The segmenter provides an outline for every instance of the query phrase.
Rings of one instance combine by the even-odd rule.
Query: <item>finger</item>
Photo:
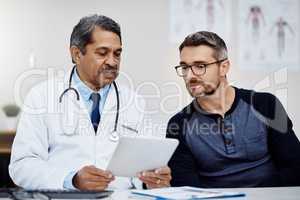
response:
[[[104,177],[91,174],[88,174],[84,176],[84,180],[92,182],[109,182],[114,180],[114,177],[110,178],[108,178]]]
[[[159,179],[151,177],[143,177],[143,176],[139,178],[140,180],[146,184],[156,184],[160,182]]]
[[[166,187],[170,186],[170,180],[172,179],[170,175],[167,175],[162,178],[152,177],[143,176],[139,176],[139,179],[147,185],[147,184],[150,185],[155,185],[157,187]]]
[[[152,189],[157,188],[159,187],[154,184],[146,184],[147,189]]]
[[[104,177],[109,179],[113,178],[113,176],[111,172],[100,169],[93,166],[89,168],[88,167],[88,171],[92,174],[98,176]]]
[[[143,177],[146,177],[159,179],[164,180],[171,180],[171,175],[169,174],[159,174],[154,172],[146,171],[148,172],[144,172],[140,175]]]
[[[104,179],[109,181],[114,180],[114,177],[113,176],[109,177],[100,175],[97,173],[90,172],[92,171],[89,169],[85,169],[85,171],[82,171],[81,174],[82,179],[87,180],[91,180],[95,181]]]
[[[106,186],[100,186],[98,187],[97,187],[93,190],[98,191],[103,191],[108,187]]]
[[[154,171],[145,171],[141,173],[141,176],[148,177],[154,177],[154,178],[158,176]]]
[[[97,181],[95,182],[103,180],[104,181],[111,181],[115,180],[115,177],[113,176],[109,178],[109,177],[100,176],[96,175],[91,175],[93,176],[93,180]]]
[[[171,174],[171,171],[169,167],[160,167],[162,168],[158,168],[153,170],[149,170],[141,172],[142,174],[146,176],[147,175],[151,176],[155,176],[155,174],[164,175]]]
[[[107,188],[108,184],[109,183],[101,182],[102,183],[96,182],[88,182],[87,181],[86,186],[88,189],[89,190],[103,190]]]
[[[148,189],[159,188],[168,187],[171,185],[169,183],[163,182],[159,184],[151,184],[153,183],[146,184],[146,186]]]
[[[90,166],[88,169],[89,172],[94,174],[97,175],[101,175],[99,176],[104,175],[108,173],[104,170],[97,168],[94,166]]]
[[[167,174],[168,175],[157,175],[155,178],[165,181],[170,181],[172,179],[171,175]]]
[[[160,186],[153,184],[148,184],[146,185],[147,189],[163,188],[162,187],[164,186]]]
[[[171,169],[169,167],[165,166],[166,167],[160,167],[162,168],[155,169],[155,173],[158,174],[164,175],[165,173],[165,175],[170,174],[171,174]]]

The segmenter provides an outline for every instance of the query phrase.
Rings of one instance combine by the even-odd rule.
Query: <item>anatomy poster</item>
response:
[[[239,0],[239,10],[238,8],[239,16],[238,30],[239,36],[239,49],[238,54],[240,67],[246,69],[273,69],[285,67],[290,68],[297,68],[299,65],[299,0],[275,0]]]
[[[229,13],[228,8],[229,4],[224,1],[226,0],[169,0],[170,16],[170,41],[173,43],[179,43],[189,34],[194,32],[206,30],[215,32],[226,40],[229,38],[227,34],[230,29],[230,21],[228,15]]]

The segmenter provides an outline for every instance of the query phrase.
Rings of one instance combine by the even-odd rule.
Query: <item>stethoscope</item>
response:
[[[109,139],[114,142],[116,142],[119,140],[119,136],[117,132],[117,128],[119,117],[120,102],[119,97],[119,93],[117,85],[115,81],[113,81],[113,84],[116,95],[117,101],[117,110],[114,124],[114,128],[110,135]],[[60,95],[59,99],[59,103],[61,103],[64,95],[69,91],[73,91],[75,92],[77,101],[81,100],[80,99],[79,92],[73,87],[72,86],[72,78],[75,72],[76,66],[74,66],[72,70],[70,75],[68,84],[68,88],[64,90],[62,94]]]

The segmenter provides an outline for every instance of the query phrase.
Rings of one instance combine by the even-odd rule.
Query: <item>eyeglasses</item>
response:
[[[178,76],[183,77],[187,75],[189,69],[190,67],[193,73],[193,74],[199,76],[199,75],[203,75],[207,72],[206,71],[207,66],[223,62],[223,61],[227,60],[227,58],[223,58],[225,59],[215,61],[215,62],[203,64],[197,63],[191,65],[183,64],[176,66],[175,67],[176,73],[177,71]]]

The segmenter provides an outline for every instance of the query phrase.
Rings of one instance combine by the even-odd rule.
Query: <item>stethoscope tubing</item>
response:
[[[65,94],[69,91],[73,91],[75,92],[77,101],[81,100],[80,99],[80,96],[78,90],[73,87],[72,86],[72,78],[75,72],[76,66],[74,66],[71,72],[68,83],[68,88],[65,89],[62,93],[59,98],[59,103],[62,103],[63,98]],[[113,132],[117,132],[117,127],[119,118],[120,102],[119,93],[117,85],[115,81],[113,81],[113,85],[115,90],[117,101],[117,110],[115,119],[114,128]]]

